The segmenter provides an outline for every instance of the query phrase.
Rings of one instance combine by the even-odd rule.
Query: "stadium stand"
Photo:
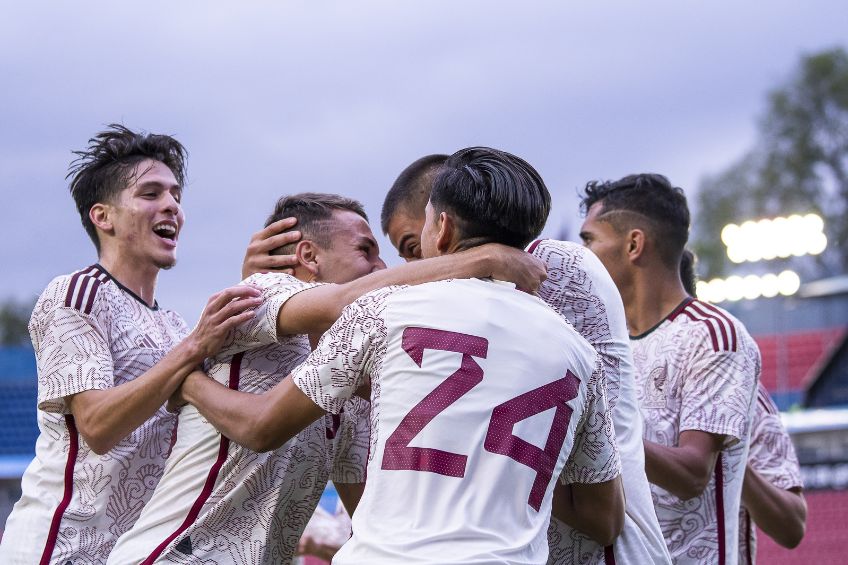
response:
[[[848,531],[845,526],[848,522],[848,491],[823,491],[806,493],[808,512],[806,534],[800,545],[795,550],[788,550],[779,546],[762,532],[758,532],[757,563],[772,565],[794,565],[798,563],[810,563],[833,564],[846,562],[846,553],[845,548],[848,541]]]
[[[778,407],[782,410],[787,410],[793,405],[801,402],[803,396],[802,392],[809,386],[818,373],[822,364],[842,341],[846,334],[845,326],[826,329],[784,333],[755,335],[754,337],[760,349],[762,358],[762,368],[761,381],[772,395]]]

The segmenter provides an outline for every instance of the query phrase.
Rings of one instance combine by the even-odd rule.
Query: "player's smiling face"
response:
[[[111,217],[115,240],[121,249],[121,253],[145,264],[151,264],[159,268],[171,268],[176,262],[176,252],[178,238],[185,219],[180,202],[182,190],[173,173],[163,162],[146,159],[138,164],[129,186],[118,194],[112,206]]]
[[[332,244],[326,247],[317,246],[319,250],[317,261],[319,269],[317,279],[323,282],[342,283],[351,281],[386,267],[379,254],[379,247],[367,221],[355,212],[347,210],[333,210],[330,232]]]
[[[423,211],[418,215],[414,215],[405,211],[399,210],[393,215],[388,223],[387,234],[393,246],[397,249],[399,256],[407,262],[417,260],[422,258],[421,249],[421,234],[424,226],[425,216]]]

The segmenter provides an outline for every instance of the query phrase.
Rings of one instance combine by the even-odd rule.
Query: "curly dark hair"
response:
[[[88,147],[84,150],[72,152],[78,157],[71,163],[66,179],[71,178],[69,188],[84,227],[99,253],[100,244],[95,227],[89,217],[89,212],[94,204],[110,202],[135,179],[137,164],[148,159],[162,162],[170,169],[181,187],[185,185],[186,149],[171,136],[152,134],[144,132],[137,133],[120,124],[110,124],[106,130],[100,132],[90,139]]]
[[[657,174],[638,174],[627,176],[617,181],[592,181],[587,183],[581,203],[581,210],[585,215],[594,204],[601,203],[602,207],[600,219],[610,222],[617,230],[622,231],[635,226],[646,230],[656,246],[664,265],[670,268],[677,268],[684,248],[687,242],[690,224],[690,214],[685,194],[681,188],[673,186],[665,176]]]

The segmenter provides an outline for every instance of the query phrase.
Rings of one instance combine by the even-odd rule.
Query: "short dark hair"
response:
[[[585,215],[593,205],[600,202],[603,207],[600,219],[610,222],[617,230],[622,231],[634,226],[641,226],[651,233],[653,241],[657,248],[663,264],[670,268],[677,268],[684,248],[687,242],[690,223],[690,214],[684,192],[681,188],[673,186],[665,176],[657,174],[638,174],[627,176],[617,181],[611,182],[592,181],[587,183],[581,203],[581,209]]]
[[[141,162],[148,159],[159,161],[168,167],[181,187],[185,184],[186,149],[171,136],[151,134],[144,132],[137,133],[120,124],[110,124],[106,130],[99,133],[89,140],[89,145],[85,150],[72,152],[78,157],[71,163],[66,179],[71,178],[69,188],[84,227],[99,253],[100,244],[96,229],[88,216],[94,204],[110,202],[133,181],[136,166]]]
[[[680,262],[680,277],[685,290],[691,296],[697,298],[697,288],[698,276],[696,270],[697,258],[693,251],[684,248]]]
[[[332,247],[332,240],[330,236],[329,223],[334,210],[344,210],[354,212],[367,221],[369,220],[363,206],[359,201],[335,194],[315,193],[306,192],[282,197],[277,201],[273,212],[267,219],[265,223],[266,227],[272,223],[285,218],[292,217],[297,218],[297,225],[285,231],[299,230],[302,234],[302,239],[308,239],[327,249]],[[272,250],[270,254],[292,254],[297,244],[296,242]]]
[[[522,248],[539,235],[544,226],[551,208],[551,197],[541,177],[529,163],[507,152],[485,147],[472,147],[458,151],[449,157],[435,178],[429,200],[437,212],[450,211],[457,216],[460,235],[466,247],[494,242],[518,248]]]
[[[391,220],[398,211],[402,210],[406,213],[423,216],[424,210],[429,199],[434,179],[440,168],[448,160],[449,156],[442,154],[433,154],[418,159],[402,171],[389,190],[385,198],[381,214],[381,228],[384,234],[388,234],[388,226]]]

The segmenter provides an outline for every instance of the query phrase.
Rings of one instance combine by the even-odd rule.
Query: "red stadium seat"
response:
[[[846,547],[848,543],[848,491],[819,491],[805,494],[808,507],[807,527],[805,537],[799,546],[793,550],[782,548],[760,531],[758,537],[757,563],[772,565],[794,565],[800,563],[831,564],[846,563]]]

